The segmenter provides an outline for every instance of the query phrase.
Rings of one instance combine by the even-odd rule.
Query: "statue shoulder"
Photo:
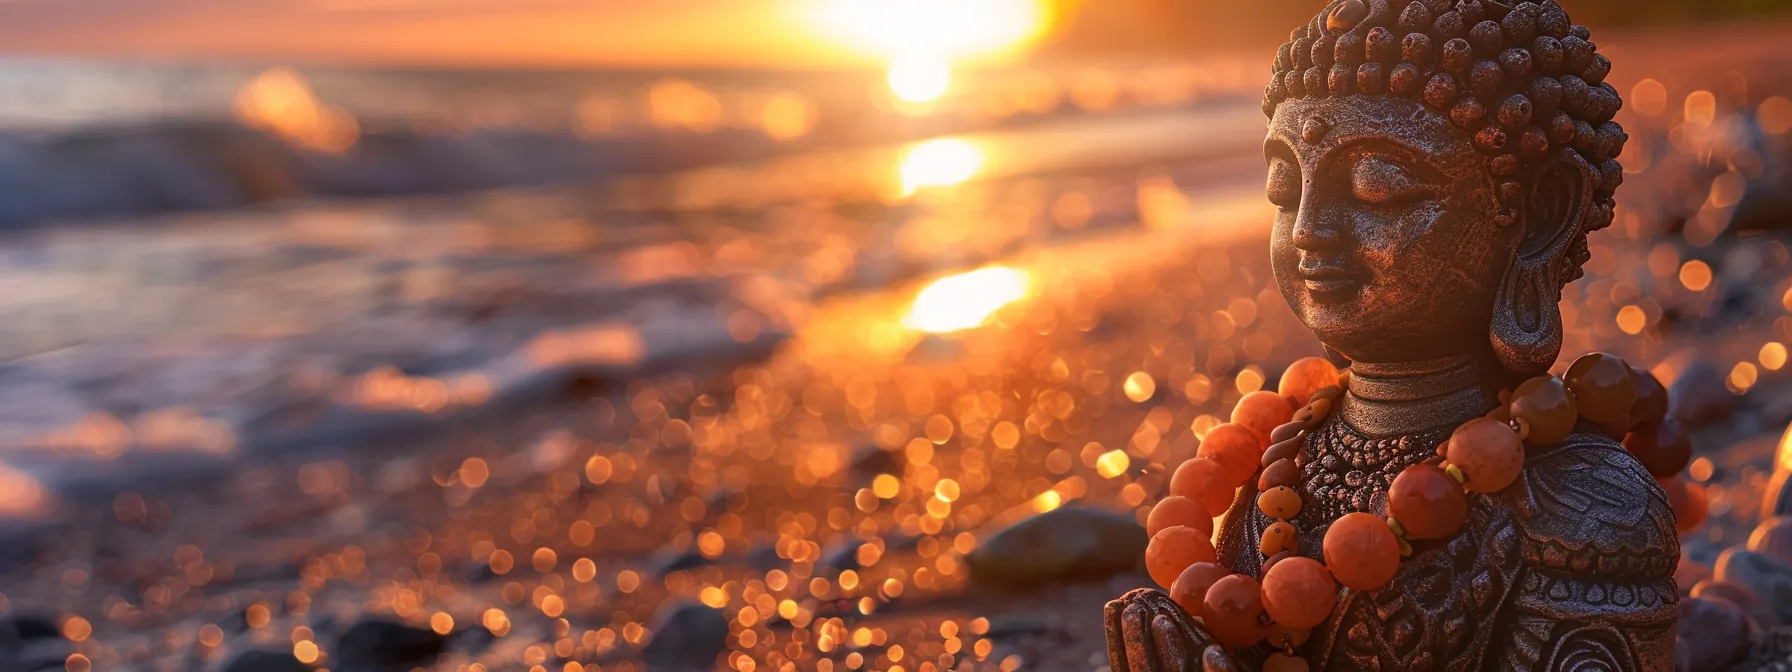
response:
[[[1498,495],[1514,510],[1519,528],[1523,531],[1523,555],[1527,565],[1548,570],[1621,579],[1645,580],[1671,577],[1680,555],[1674,517],[1662,487],[1618,442],[1595,432],[1577,432],[1558,446],[1530,450],[1521,479]]]

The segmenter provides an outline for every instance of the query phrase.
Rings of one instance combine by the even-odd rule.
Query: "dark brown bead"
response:
[[[1427,65],[1431,62],[1433,44],[1429,36],[1423,33],[1411,33],[1406,36],[1402,42],[1401,49],[1401,59],[1406,62],[1421,66]]]
[[[1668,415],[1669,397],[1666,389],[1652,373],[1644,369],[1632,369],[1635,380],[1636,394],[1630,413],[1630,427],[1633,431],[1641,427],[1650,426],[1663,420]]]
[[[1576,360],[1564,374],[1563,383],[1575,396],[1576,409],[1580,416],[1601,427],[1622,427],[1627,423],[1636,393],[1636,380],[1630,368],[1621,358],[1605,353],[1591,353]]]
[[[1500,123],[1509,129],[1516,130],[1524,129],[1530,124],[1533,109],[1531,101],[1526,97],[1520,94],[1513,94],[1502,101],[1499,108],[1498,117]]]
[[[1474,62],[1473,53],[1467,41],[1460,38],[1455,38],[1444,43],[1441,56],[1443,69],[1451,73],[1462,75],[1467,75]]]
[[[1470,25],[1474,25],[1486,18],[1486,13],[1484,5],[1478,0],[1458,0],[1456,12],[1457,11],[1462,15],[1466,24]]]
[[[1324,96],[1327,90],[1326,79],[1326,69],[1315,66],[1305,70],[1303,77],[1303,87],[1309,97],[1319,97]]]
[[[1455,106],[1450,109],[1450,117],[1453,124],[1460,129],[1469,130],[1483,121],[1486,116],[1486,110],[1477,97],[1470,96],[1460,100]]]
[[[1383,92],[1386,79],[1383,74],[1382,64],[1375,62],[1367,62],[1358,66],[1357,70],[1356,87],[1359,92],[1367,94],[1379,94]]]
[[[1563,109],[1574,115],[1584,117],[1584,109],[1591,87],[1583,80],[1575,76],[1570,75],[1559,78],[1562,89],[1561,105]]]
[[[1503,203],[1516,203],[1523,197],[1523,189],[1521,184],[1516,181],[1501,182],[1498,188],[1500,198]],[[1496,161],[1499,158],[1509,157],[1512,155],[1504,155],[1501,157],[1496,157]]]
[[[1545,9],[1539,18],[1539,29],[1543,35],[1557,39],[1567,36],[1570,32],[1570,24],[1567,15],[1558,7]]]
[[[1406,468],[1394,479],[1388,491],[1388,510],[1404,526],[1408,540],[1444,539],[1455,535],[1466,521],[1467,501],[1463,487],[1437,466],[1422,464]]]
[[[1495,126],[1487,126],[1477,132],[1474,138],[1474,143],[1477,149],[1488,154],[1496,154],[1504,151],[1509,143],[1509,135],[1502,129]]]
[[[1298,98],[1305,96],[1305,89],[1303,81],[1302,71],[1295,70],[1291,70],[1282,74],[1284,86],[1289,98]]]
[[[1654,476],[1659,479],[1668,478],[1679,474],[1691,460],[1692,448],[1690,438],[1675,418],[1667,417],[1658,423],[1641,427],[1627,435],[1622,442],[1625,448]]]
[[[1513,48],[1502,51],[1497,59],[1509,79],[1516,82],[1524,81],[1531,75],[1533,63],[1532,58],[1526,50]]]
[[[1313,66],[1311,57],[1312,39],[1303,37],[1294,41],[1290,51],[1295,70],[1303,71]]]
[[[1520,167],[1520,162],[1517,156],[1512,154],[1503,154],[1490,159],[1490,170],[1495,176],[1506,177],[1516,174]],[[1517,184],[1514,182],[1507,182],[1501,185],[1500,195],[1503,200],[1509,202],[1513,201],[1507,194],[1507,189],[1504,184]],[[1522,194],[1522,188],[1519,193]]]
[[[1270,437],[1270,441],[1272,445],[1294,438],[1302,431],[1309,428],[1308,423],[1293,422],[1289,422],[1278,426],[1272,430]]]
[[[1284,459],[1291,459],[1300,454],[1303,440],[1299,438],[1292,438],[1275,444],[1269,447],[1262,457],[1261,464],[1268,465]]]
[[[1508,12],[1502,21],[1502,28],[1510,42],[1516,44],[1524,44],[1536,37],[1539,29],[1539,22],[1537,14],[1527,11],[1515,11]]]
[[[1365,39],[1364,48],[1364,56],[1369,61],[1385,64],[1391,64],[1400,56],[1400,46],[1399,40],[1394,33],[1385,27],[1378,26],[1369,31]]]
[[[1541,159],[1549,152],[1550,144],[1547,134],[1540,128],[1533,126],[1526,128],[1520,138],[1519,149],[1526,158],[1533,160]]]
[[[1621,125],[1614,122],[1606,122],[1597,129],[1597,152],[1602,156],[1608,159],[1613,159],[1620,156],[1629,137],[1624,131]]]
[[[1365,41],[1363,37],[1354,33],[1348,33],[1337,37],[1334,43],[1333,58],[1335,63],[1353,65],[1362,62],[1365,50]]]
[[[1527,95],[1532,101],[1534,108],[1533,118],[1548,119],[1554,116],[1560,103],[1562,91],[1560,82],[1553,78],[1547,77],[1538,77],[1531,80]]]
[[[1602,83],[1591,88],[1588,97],[1589,112],[1586,116],[1591,123],[1602,124],[1611,120],[1620,108],[1622,104],[1621,98],[1609,83]]]
[[[1279,72],[1288,70],[1294,67],[1292,55],[1293,43],[1283,43],[1278,50],[1274,66],[1274,71]]]
[[[1575,136],[1575,122],[1566,112],[1556,111],[1549,123],[1548,133],[1552,144],[1560,146],[1571,144]]]
[[[1597,137],[1593,126],[1586,121],[1577,119],[1574,123],[1575,127],[1575,135],[1571,142],[1572,147],[1583,156],[1592,156],[1595,152]]]
[[[1333,64],[1334,50],[1334,37],[1326,35],[1321,35],[1314,40],[1311,49],[1312,64],[1316,67],[1328,67]]]
[[[1583,39],[1572,36],[1561,40],[1564,51],[1564,66],[1568,72],[1579,73],[1585,70],[1592,62],[1595,50],[1592,44]]]
[[[1559,76],[1565,71],[1564,64],[1565,56],[1564,51],[1559,41],[1552,37],[1545,36],[1535,39],[1531,45],[1530,51],[1535,62],[1535,67],[1540,68],[1543,73],[1550,76]]]
[[[1489,100],[1497,100],[1499,94],[1505,86],[1506,78],[1503,70],[1497,62],[1490,60],[1481,60],[1474,65],[1470,76],[1471,86],[1477,95]]]
[[[1611,70],[1611,63],[1608,58],[1603,55],[1595,54],[1592,63],[1581,72],[1580,76],[1590,84],[1598,84],[1603,82]]]
[[[1263,574],[1267,574],[1271,567],[1283,560],[1294,557],[1299,557],[1294,553],[1284,550],[1272,556],[1265,561],[1261,569]]]
[[[1572,431],[1578,418],[1574,400],[1560,380],[1548,375],[1544,375],[1527,380],[1515,390],[1510,406],[1513,417],[1529,428],[1525,443],[1532,446],[1553,446],[1562,442]]]
[[[1434,17],[1430,10],[1422,2],[1414,2],[1406,7],[1401,13],[1398,24],[1401,30],[1410,33],[1421,33],[1432,28]]]
[[[1439,72],[1433,75],[1425,87],[1424,100],[1427,105],[1440,110],[1450,109],[1456,102],[1458,98],[1458,89],[1456,80],[1448,74]]]
[[[1422,75],[1418,66],[1411,63],[1401,63],[1395,66],[1389,77],[1389,90],[1396,95],[1409,98],[1419,95],[1421,88],[1420,84]]]
[[[1280,459],[1265,468],[1259,476],[1258,488],[1261,493],[1279,486],[1293,487],[1299,484],[1301,474],[1299,469],[1291,459]]]
[[[1500,52],[1505,43],[1503,31],[1498,23],[1491,21],[1481,21],[1473,26],[1469,31],[1469,40],[1478,55],[1491,56]]]
[[[1584,25],[1577,24],[1569,26],[1568,35],[1583,40],[1590,40],[1590,30]]]
[[[1330,70],[1328,80],[1329,94],[1336,96],[1350,95],[1354,83],[1356,72],[1355,66],[1340,62],[1333,65]]]
[[[1465,35],[1467,27],[1461,15],[1454,11],[1443,12],[1434,22],[1432,33],[1437,36],[1446,39],[1459,38]]]

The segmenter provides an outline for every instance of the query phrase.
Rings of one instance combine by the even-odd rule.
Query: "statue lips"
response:
[[[1352,269],[1349,264],[1334,261],[1325,263],[1312,263],[1304,258],[1298,269],[1307,291],[1317,303],[1335,303],[1349,300],[1364,283],[1362,274]]]

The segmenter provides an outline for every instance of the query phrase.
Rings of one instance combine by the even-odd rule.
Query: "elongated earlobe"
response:
[[[1553,365],[1562,347],[1563,327],[1558,304],[1562,289],[1578,264],[1571,254],[1587,233],[1585,228],[1597,177],[1591,166],[1574,151],[1558,151],[1536,170],[1527,187],[1522,215],[1525,234],[1518,242],[1495,299],[1490,332],[1492,349],[1504,367],[1523,377],[1544,373]]]

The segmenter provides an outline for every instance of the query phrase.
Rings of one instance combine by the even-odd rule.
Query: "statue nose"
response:
[[[1325,209],[1303,207],[1293,229],[1293,242],[1298,249],[1309,251],[1324,251],[1340,248],[1343,242],[1343,233],[1338,227],[1326,221],[1324,216],[1320,214]]]

